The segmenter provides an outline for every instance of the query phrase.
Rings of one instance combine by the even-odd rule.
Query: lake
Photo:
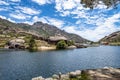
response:
[[[92,47],[79,49],[67,50],[51,51],[33,52],[24,51],[6,50],[0,50],[0,80],[31,80],[31,78],[39,76],[48,77],[52,76],[54,74],[58,74],[59,72],[66,73],[72,71],[74,71],[80,69],[80,70],[85,69],[89,69],[102,68],[106,66],[110,67],[119,68],[120,68],[120,46],[101,46],[99,47]]]

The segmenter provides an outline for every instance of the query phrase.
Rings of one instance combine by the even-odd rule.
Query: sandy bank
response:
[[[40,46],[42,47],[38,47],[38,51],[42,51],[51,50],[56,50],[56,47],[54,46],[50,47],[44,46]]]

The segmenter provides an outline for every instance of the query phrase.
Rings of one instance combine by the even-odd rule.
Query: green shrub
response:
[[[57,43],[57,47],[55,48],[60,49],[65,49],[67,46],[66,42],[63,40],[62,40]]]
[[[34,37],[31,37],[30,41],[29,42],[29,51],[32,52],[37,51],[37,45],[36,45]]]
[[[90,80],[90,78],[89,74],[85,71],[83,70],[81,73],[81,78],[78,80]]]
[[[69,46],[74,45],[74,41],[70,40],[71,41],[67,41],[67,45]]]

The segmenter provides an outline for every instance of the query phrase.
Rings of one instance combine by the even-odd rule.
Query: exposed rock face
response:
[[[101,42],[109,42],[107,43],[116,42],[120,42],[120,31],[116,31],[118,32],[115,32],[107,36],[106,36],[99,41]]]
[[[12,39],[14,40],[10,40],[7,45],[8,45],[10,49],[25,49],[24,42],[25,44],[25,40],[21,39]]]
[[[15,34],[21,31],[24,32],[28,32],[36,35],[37,37],[38,35],[45,39],[50,37],[51,36],[56,36],[54,35],[59,34],[63,36],[69,40],[73,40],[73,41],[81,43],[89,41],[85,39],[78,35],[70,33],[68,33],[63,30],[61,30],[55,26],[54,26],[40,22],[37,22],[32,25],[20,23],[13,23],[8,21],[4,19],[1,19],[0,17],[0,30],[1,28],[0,33],[3,34],[7,34],[12,33],[13,36],[17,35]]]
[[[60,29],[54,26],[42,23],[43,22],[37,22],[32,25],[32,26],[36,29],[40,31],[40,30],[45,34],[43,35],[47,37],[48,36],[54,36],[59,34],[63,36],[69,40],[73,40],[73,41],[81,43],[89,41],[85,39],[78,35],[70,33],[65,32],[64,30],[60,30]]]
[[[89,70],[88,72],[90,75],[92,80],[120,80],[120,69],[111,68],[110,66],[110,68],[106,67],[107,68],[93,70]]]
[[[32,78],[32,80],[72,80],[74,78],[76,80],[83,80],[83,77],[82,79],[83,75],[83,71],[84,73],[84,77],[85,77],[86,74],[88,78],[84,78],[85,79],[84,80],[120,80],[120,69],[118,69],[110,67],[106,67],[102,69],[96,69],[88,70],[84,70],[82,71],[78,70],[74,72],[72,72],[65,74],[57,75],[53,75],[53,77],[49,78],[44,78],[40,77]]]

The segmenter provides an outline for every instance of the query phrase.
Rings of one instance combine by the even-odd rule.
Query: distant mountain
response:
[[[49,38],[47,37],[58,35],[58,34],[63,36],[70,40],[72,40],[76,42],[83,43],[88,41],[90,40],[85,39],[78,35],[70,33],[65,32],[64,30],[60,30],[60,29],[56,27],[45,23],[39,22],[37,22],[32,25],[21,23],[13,23],[7,20],[3,19],[0,18],[0,33],[2,34],[6,33],[7,34],[11,33],[9,34],[13,33],[14,34],[18,32],[18,31],[22,31],[34,33],[43,37],[44,38]]]
[[[114,42],[112,43],[116,42],[120,42],[120,31],[116,31],[118,32],[115,32],[107,36],[106,36],[99,41],[102,42],[107,42],[111,43]]]

